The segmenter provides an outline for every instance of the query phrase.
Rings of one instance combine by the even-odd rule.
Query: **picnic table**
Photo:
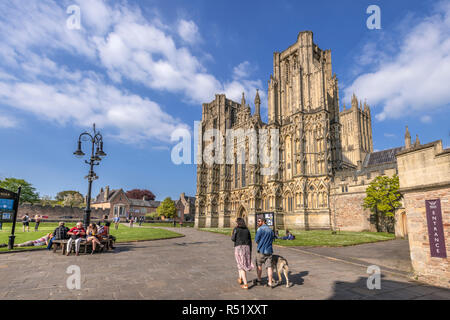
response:
[[[53,240],[52,245],[53,252],[56,253],[57,250],[61,249],[63,256],[66,252],[67,244],[68,243],[68,239],[64,239],[66,240]],[[92,252],[92,243],[91,241],[87,242],[84,238],[80,244],[80,253],[84,252],[86,255],[88,252],[88,247],[90,247],[90,249],[89,253]],[[112,246],[112,240],[110,239],[104,239],[100,240],[101,244],[105,246],[102,250],[98,244],[96,247],[96,251],[100,250],[105,251],[109,250]],[[72,248],[75,246],[75,241],[73,241]]]

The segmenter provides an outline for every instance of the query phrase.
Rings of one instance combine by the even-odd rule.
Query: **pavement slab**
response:
[[[0,254],[0,298],[7,300],[14,299],[66,299],[101,300],[105,299],[134,300],[182,300],[186,299],[203,300],[246,300],[265,299],[270,300],[299,299],[450,299],[450,290],[431,286],[415,281],[406,276],[407,268],[398,258],[382,264],[382,247],[379,243],[366,245],[362,249],[356,248],[334,251],[321,248],[302,248],[274,247],[275,253],[284,256],[289,263],[291,287],[287,288],[283,277],[283,283],[272,289],[262,286],[254,286],[252,282],[256,277],[255,270],[247,274],[251,287],[247,290],[241,289],[237,283],[238,276],[234,254],[233,244],[229,236],[201,231],[191,228],[166,228],[185,234],[183,238],[131,243],[117,244],[116,250],[95,255],[65,256],[46,251],[34,251]],[[368,263],[380,263],[381,271],[381,289],[368,290],[367,285],[367,265],[344,260],[347,256],[353,259],[357,258]],[[66,282],[73,274],[68,272],[69,266],[79,266],[81,289],[69,289]],[[376,253],[369,262],[367,253],[358,257],[358,252],[370,250],[372,245]],[[391,250],[401,250],[405,243],[393,243]],[[397,273],[383,272],[384,267],[402,271]],[[263,282],[268,280],[266,275],[263,271]]]

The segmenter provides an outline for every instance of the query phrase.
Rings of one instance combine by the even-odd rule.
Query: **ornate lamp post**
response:
[[[102,158],[106,156],[106,153],[103,152],[103,138],[99,131],[97,133],[94,122],[93,127],[93,135],[87,132],[83,132],[79,137],[78,142],[78,147],[74,154],[77,157],[82,158],[85,154],[81,148],[82,141],[91,141],[91,155],[89,161],[85,160],[86,164],[90,165],[90,169],[88,175],[84,178],[88,179],[88,190],[87,201],[83,223],[86,228],[90,224],[90,219],[91,207],[90,209],[91,196],[92,182],[98,178],[93,169],[95,165],[99,165]]]

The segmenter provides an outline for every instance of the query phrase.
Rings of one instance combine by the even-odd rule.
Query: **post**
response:
[[[19,186],[17,193],[17,197],[13,208],[14,212],[13,213],[13,223],[11,233],[10,237],[9,235],[8,249],[11,250],[14,248],[15,232],[15,228],[17,217],[18,208],[20,199],[21,190],[21,186]]]
[[[86,229],[89,225],[90,223],[90,216],[91,210],[90,206],[91,198],[92,182],[93,174],[93,162],[91,159],[91,168],[88,177],[88,182],[89,180],[88,186],[88,190],[87,201],[84,218],[83,224]]]

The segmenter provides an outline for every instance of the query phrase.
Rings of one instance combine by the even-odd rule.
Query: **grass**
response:
[[[153,228],[142,228],[136,227],[130,228],[124,225],[120,225],[118,230],[114,230],[114,224],[110,228],[110,234],[114,235],[117,239],[116,243],[125,242],[129,242],[143,240],[149,240],[164,239],[183,236],[181,234],[168,230]],[[30,223],[30,232],[23,232],[22,223],[16,223],[15,237],[15,243],[22,243],[31,240],[35,240],[45,235],[54,231],[58,224],[56,223],[41,223],[37,232],[34,232],[34,223]],[[0,243],[8,243],[10,234],[11,234],[12,223],[4,223],[3,228],[0,232]],[[45,246],[41,246],[37,247],[26,247],[14,248],[15,251],[45,248]],[[68,228],[73,227],[77,223],[65,223]],[[11,251],[6,247],[0,248],[0,252],[5,251]]]
[[[354,245],[395,239],[395,235],[393,234],[381,232],[357,232],[341,231],[336,234],[332,234],[331,230],[312,230],[308,231],[298,230],[290,230],[295,236],[296,240],[284,240],[276,239],[273,244],[284,246],[316,246],[337,247]],[[226,235],[231,236],[232,228],[201,228],[200,230],[223,234]],[[285,230],[279,230],[279,236],[281,237],[285,235]],[[251,230],[252,240],[255,236],[254,230]]]

